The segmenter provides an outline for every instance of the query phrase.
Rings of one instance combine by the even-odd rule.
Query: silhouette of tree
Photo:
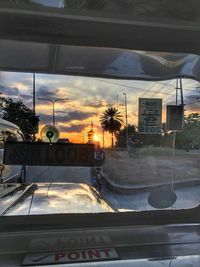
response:
[[[101,127],[102,127],[104,131],[111,133],[111,146],[113,150],[113,148],[114,143],[113,138],[115,133],[120,130],[121,127],[123,122],[121,113],[115,108],[111,107],[111,108],[106,109],[100,119]]]
[[[127,127],[125,126],[124,128],[119,130],[116,134],[116,140],[117,138],[116,146],[118,147],[122,147],[120,148],[125,147],[123,148],[127,147],[126,132],[127,134]],[[128,135],[129,139],[133,140],[131,141],[136,141],[136,140],[139,135],[137,131],[137,129],[135,125],[128,125]]]
[[[181,132],[177,132],[176,137],[176,147],[178,148],[185,149],[188,151],[191,149],[199,149],[200,147],[200,114],[196,113],[192,113],[185,117],[183,131]]]
[[[14,102],[11,98],[0,97],[1,117],[2,118],[11,122],[19,126],[24,135],[27,140],[31,138],[31,134],[33,131],[33,125],[32,120],[34,116],[33,117],[33,113],[21,100],[19,101]]]

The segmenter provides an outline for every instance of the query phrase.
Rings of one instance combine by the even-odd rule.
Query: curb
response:
[[[154,185],[142,186],[138,186],[132,187],[134,186],[127,187],[129,186],[124,186],[118,185],[114,183],[109,179],[105,173],[104,174],[105,180],[105,184],[109,190],[119,194],[128,194],[146,192],[150,192],[158,190],[165,189],[171,187],[171,183],[166,183]],[[192,179],[194,180],[180,181],[174,182],[174,188],[175,190],[180,188],[189,187],[197,185],[200,185],[200,179]]]

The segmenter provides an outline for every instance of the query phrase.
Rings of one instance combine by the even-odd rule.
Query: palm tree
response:
[[[106,109],[103,114],[100,118],[101,128],[102,126],[103,130],[111,133],[111,146],[113,150],[113,141],[114,133],[120,130],[121,127],[123,122],[122,117],[122,116],[119,111],[115,108],[111,107],[111,108]]]

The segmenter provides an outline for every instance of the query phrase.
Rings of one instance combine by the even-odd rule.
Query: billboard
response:
[[[167,117],[166,126],[166,130],[175,131],[182,131],[183,127],[184,117],[184,106],[182,105],[178,106],[174,105],[168,105],[167,108]]]
[[[154,98],[139,98],[139,112],[138,129],[140,133],[145,134],[161,134],[162,124],[162,99]]]

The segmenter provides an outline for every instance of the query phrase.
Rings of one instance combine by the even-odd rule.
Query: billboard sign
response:
[[[184,106],[182,105],[178,106],[174,105],[168,105],[167,108],[167,117],[166,126],[166,130],[173,131],[182,131],[183,127],[184,117]]]
[[[140,133],[145,134],[159,134],[161,133],[162,125],[162,99],[154,98],[139,98],[139,115],[138,128]]]

